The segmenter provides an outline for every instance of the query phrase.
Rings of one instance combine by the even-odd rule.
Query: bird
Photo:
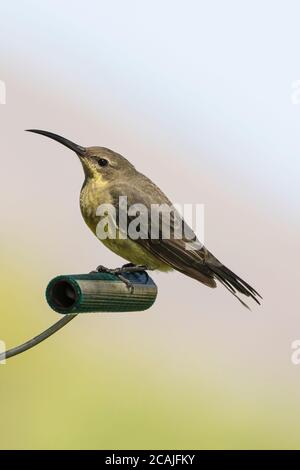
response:
[[[100,265],[96,270],[117,274],[130,288],[130,281],[122,274],[130,272],[138,272],[146,270],[155,270],[165,272],[175,270],[211,288],[216,288],[218,281],[246,307],[250,308],[241,296],[252,298],[256,303],[260,304],[261,295],[251,286],[222,263],[199,241],[194,233],[181,216],[177,212],[176,217],[171,217],[170,222],[173,230],[178,217],[180,223],[188,232],[188,238],[185,231],[182,237],[162,237],[162,225],[158,226],[159,236],[151,237],[151,228],[152,218],[146,231],[148,236],[133,237],[127,234],[126,238],[120,235],[120,218],[116,217],[115,222],[118,235],[114,237],[100,238],[106,247],[129,262],[120,268],[110,269]],[[172,203],[162,191],[149,178],[138,171],[132,163],[120,154],[105,147],[95,146],[83,147],[55,133],[37,129],[27,129],[27,131],[45,136],[63,145],[77,154],[82,165],[85,177],[80,194],[80,208],[84,221],[97,237],[97,228],[100,218],[96,210],[100,204],[111,205],[119,214],[120,209],[119,202],[121,197],[125,197],[129,207],[138,204],[150,210],[153,205],[163,205],[169,208],[173,207]],[[189,245],[192,240],[193,244]]]

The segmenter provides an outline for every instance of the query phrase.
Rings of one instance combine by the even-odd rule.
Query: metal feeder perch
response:
[[[4,361],[9,358],[26,351],[40,343],[52,335],[72,320],[79,314],[95,312],[131,312],[142,311],[150,308],[156,300],[157,294],[157,286],[148,274],[145,271],[136,273],[124,273],[123,275],[131,282],[132,290],[125,283],[114,274],[92,272],[88,274],[63,275],[56,277],[50,281],[46,289],[46,298],[50,307],[57,312],[64,315],[60,320],[38,335],[24,343],[0,354],[0,361]]]
[[[58,276],[51,281],[46,290],[46,298],[50,307],[57,312],[63,314],[73,314],[95,312],[123,312],[142,311],[151,307],[156,299],[157,293],[157,287],[153,281],[146,272],[139,273],[128,273],[123,275],[132,283],[132,292],[128,286],[115,275],[106,273],[98,273],[67,275]]]

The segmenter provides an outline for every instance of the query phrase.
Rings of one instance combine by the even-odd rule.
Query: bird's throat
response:
[[[80,198],[80,207],[82,215],[85,221],[91,230],[96,234],[96,228],[99,218],[96,214],[98,208],[100,204],[111,204],[111,199],[108,182],[103,180],[102,178],[92,179],[87,177],[81,189]]]

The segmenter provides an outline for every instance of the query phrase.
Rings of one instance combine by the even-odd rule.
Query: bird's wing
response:
[[[238,292],[251,297],[259,304],[257,296],[261,297],[252,287],[227,268],[199,242],[195,234],[192,230],[185,222],[176,210],[170,213],[170,238],[164,238],[163,230],[164,224],[161,218],[152,217],[150,224],[151,204],[159,204],[157,205],[165,204],[172,207],[172,204],[159,188],[147,178],[142,175],[142,180],[137,180],[135,185],[132,181],[125,182],[111,189],[111,194],[115,207],[118,207],[119,196],[124,195],[127,197],[128,207],[137,204],[141,204],[148,209],[148,233],[141,237],[134,240],[152,254],[182,273],[191,277],[210,287],[216,287],[215,278],[219,281],[246,306],[248,306],[235,294]],[[182,237],[178,239],[172,236],[176,227],[181,224],[182,228]],[[153,230],[159,234],[158,238],[152,238]],[[129,221],[135,217],[128,215]]]
[[[198,280],[208,286],[213,287],[217,287],[213,275],[207,268],[206,263],[206,259],[208,252],[204,246],[200,244],[195,234],[182,218],[176,210],[170,212],[170,231],[171,239],[163,238],[166,221],[162,216],[151,217],[151,203],[154,213],[153,204],[170,206],[173,207],[171,203],[158,187],[144,176],[137,188],[132,182],[124,182],[117,186],[113,186],[110,191],[114,206],[119,209],[119,198],[121,194],[127,197],[128,207],[139,204],[141,204],[147,208],[148,212],[148,216],[147,233],[143,233],[143,237],[134,240],[140,245],[161,260],[175,269]],[[172,236],[176,227],[181,224],[182,228],[182,238],[177,239]],[[128,223],[134,219],[133,215],[128,214]],[[153,233],[158,234],[158,238],[152,238]],[[198,249],[190,249],[195,245]]]

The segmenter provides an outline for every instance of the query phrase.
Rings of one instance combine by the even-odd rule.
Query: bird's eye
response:
[[[100,167],[104,167],[108,165],[108,160],[104,159],[105,158],[101,158],[98,160],[98,164]]]

